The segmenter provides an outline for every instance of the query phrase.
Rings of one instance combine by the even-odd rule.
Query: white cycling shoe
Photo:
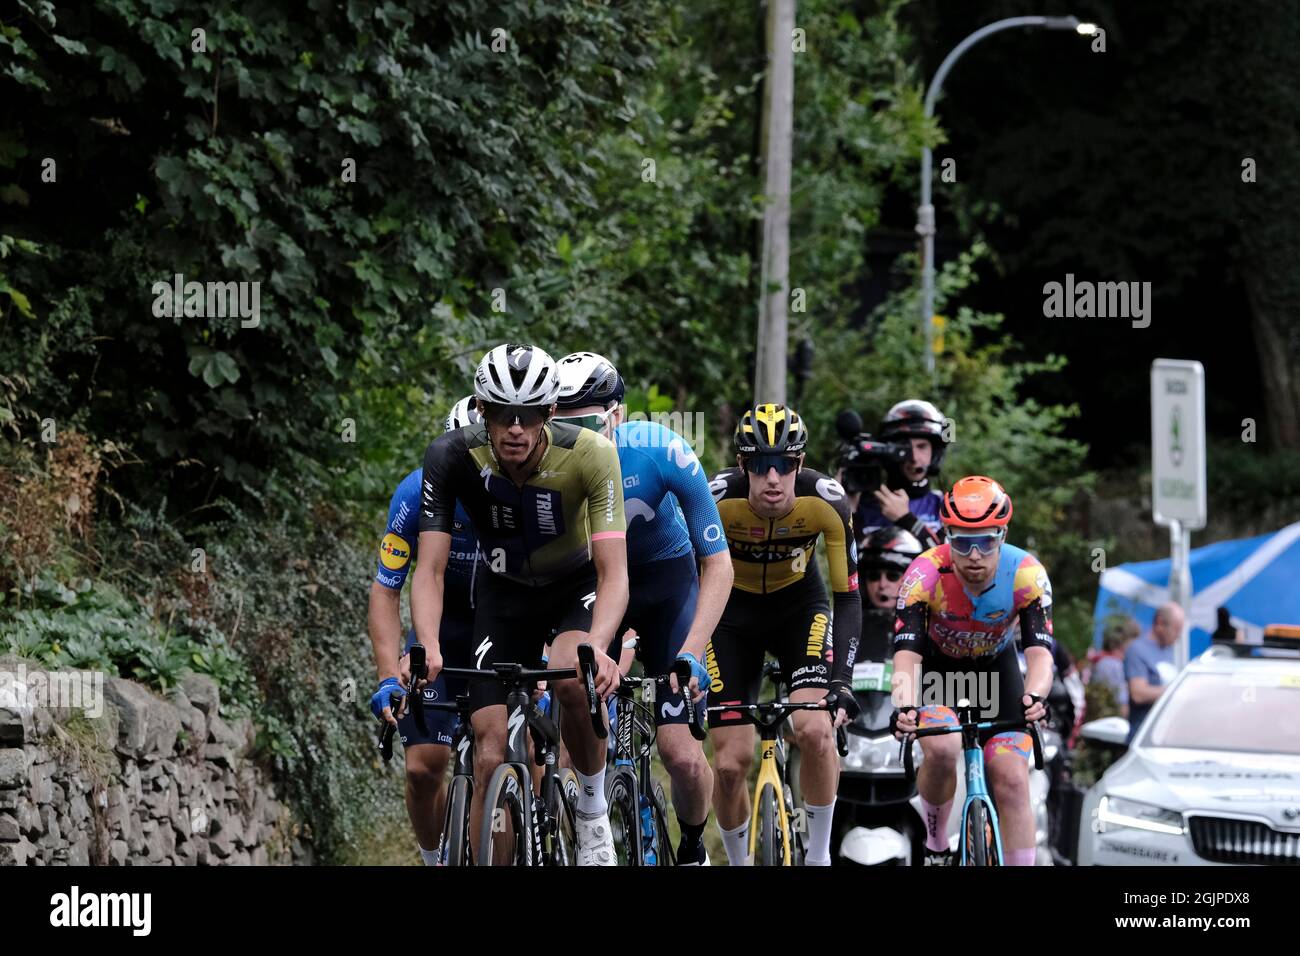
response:
[[[611,826],[607,812],[590,818],[578,811],[575,815],[578,866],[616,866],[616,859]]]

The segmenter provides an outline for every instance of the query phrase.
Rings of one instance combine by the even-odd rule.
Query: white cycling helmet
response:
[[[475,375],[474,394],[484,402],[520,406],[550,406],[556,402],[561,387],[555,361],[543,350],[535,346],[518,344],[504,344],[496,347],[486,354],[480,362]]]
[[[465,427],[469,425],[478,423],[482,420],[475,405],[475,396],[471,395],[461,399],[453,406],[446,418],[444,428],[448,431]]]
[[[595,405],[607,408],[613,403],[621,402],[625,394],[625,386],[621,376],[611,362],[602,356],[587,350],[567,355],[558,362],[560,389],[557,403],[560,409],[570,409]]]

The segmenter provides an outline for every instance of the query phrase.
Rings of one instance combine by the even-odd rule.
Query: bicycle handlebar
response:
[[[711,706],[707,708],[707,713],[738,712],[744,715],[748,721],[759,727],[765,728],[774,726],[794,712],[804,710],[817,710],[828,711],[824,700],[815,702],[792,702],[775,700],[760,703],[723,705]]]
[[[995,721],[975,721],[940,727],[920,728],[912,733],[906,734],[900,743],[906,775],[909,782],[915,779],[912,743],[919,738],[960,732],[972,727],[978,730],[1025,730],[1030,737],[1033,745],[1035,769],[1043,770],[1042,746],[1036,723],[1030,723],[1021,718]]]

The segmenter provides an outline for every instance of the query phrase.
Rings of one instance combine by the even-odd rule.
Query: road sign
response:
[[[1207,514],[1206,495],[1206,452],[1204,406],[1204,370],[1200,362],[1165,359],[1153,361],[1151,372],[1152,444],[1152,505],[1155,523],[1169,527],[1176,521],[1186,530],[1197,530],[1205,526]]]

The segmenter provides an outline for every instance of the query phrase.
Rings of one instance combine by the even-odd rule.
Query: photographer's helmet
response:
[[[743,456],[762,454],[776,454],[793,455],[803,451],[807,443],[807,431],[800,416],[792,409],[780,404],[764,403],[746,411],[741,418],[735,431],[734,438],[736,449]]]
[[[476,369],[474,391],[477,398],[487,403],[521,406],[550,406],[556,402],[561,387],[555,361],[543,350],[535,346],[519,344],[503,344],[494,348],[483,357]]]
[[[470,395],[458,401],[452,408],[446,418],[444,426],[446,431],[457,429],[478,423],[482,420],[477,410],[475,402],[475,396]]]
[[[867,567],[892,567],[905,571],[913,559],[923,552],[923,548],[919,540],[907,530],[885,527],[876,530],[867,535],[863,541],[860,551],[860,565]]]
[[[881,423],[878,433],[881,440],[891,442],[904,438],[921,437],[930,439],[933,451],[929,471],[930,475],[937,474],[947,445],[944,436],[944,417],[934,404],[923,400],[909,399],[897,403],[889,409]]]
[[[559,409],[572,409],[595,405],[605,408],[623,401],[625,394],[625,383],[614,365],[602,356],[587,350],[570,354],[560,359],[557,366],[560,384],[559,397],[557,402]]]
[[[940,519],[944,525],[954,528],[1007,527],[1012,515],[1012,502],[1005,490],[993,479],[983,476],[968,476],[958,480],[949,491],[944,494],[940,508]]]

